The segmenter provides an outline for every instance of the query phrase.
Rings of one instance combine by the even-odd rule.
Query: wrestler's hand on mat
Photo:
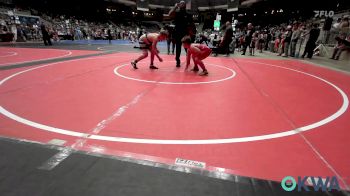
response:
[[[159,61],[162,62],[163,62],[163,60],[160,56],[159,58]]]

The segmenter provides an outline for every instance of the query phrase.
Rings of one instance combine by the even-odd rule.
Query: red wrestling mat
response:
[[[11,64],[27,63],[32,61],[47,60],[51,59],[68,57],[84,55],[91,54],[99,53],[100,52],[93,51],[89,51],[69,50],[47,49],[42,49],[24,48],[2,47],[1,46],[0,57],[0,66],[13,65]]]
[[[348,110],[348,96],[350,92],[350,76],[345,74],[291,60],[209,58],[204,60],[210,76],[202,77],[190,72],[175,68],[174,56],[164,56],[164,62],[155,64],[160,70],[149,70],[149,58],[138,63],[139,70],[133,70],[129,62],[139,54],[127,53],[116,54],[61,62],[23,69],[16,73],[2,73],[0,85],[0,103],[1,107],[0,126],[0,134],[4,136],[37,141],[46,143],[53,139],[66,140],[66,145],[84,150],[111,154],[133,156],[172,164],[175,158],[181,158],[205,162],[208,169],[215,167],[224,168],[229,173],[279,181],[286,176],[337,176],[342,187],[346,188],[345,182],[350,184],[350,153],[348,149],[350,137],[350,114]],[[77,140],[82,138],[85,142],[83,146],[77,147]]]

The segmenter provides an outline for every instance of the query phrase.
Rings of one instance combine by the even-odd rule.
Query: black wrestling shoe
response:
[[[205,70],[198,75],[203,76],[207,76],[208,75],[208,71],[206,70]]]
[[[191,71],[196,72],[200,71],[199,70],[199,68],[194,68],[192,69],[191,70]]]
[[[136,62],[132,61],[134,62],[131,62],[131,64],[134,69],[138,69],[138,66],[137,68]]]
[[[148,68],[153,69],[158,69],[158,67],[153,66],[155,65],[150,65],[150,67]]]
[[[176,63],[176,67],[179,68],[181,67],[181,65],[180,61],[177,60]]]

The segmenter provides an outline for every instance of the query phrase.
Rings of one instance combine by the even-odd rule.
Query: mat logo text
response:
[[[310,187],[313,187],[314,191],[318,191],[320,190],[324,192],[328,190],[329,191],[336,190],[340,190],[339,184],[337,178],[335,177],[336,176],[323,178],[319,177],[307,176],[303,177],[299,176],[296,181],[293,177],[289,176],[286,177],[282,179],[281,185],[284,190],[289,192],[294,190],[297,188],[298,191],[302,191],[302,190],[306,191],[310,191]]]

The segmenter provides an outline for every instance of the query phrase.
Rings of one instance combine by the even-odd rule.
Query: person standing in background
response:
[[[45,46],[50,45],[50,46],[52,45],[49,34],[45,25],[43,24],[42,23],[41,28],[43,39]]]
[[[172,25],[166,25],[165,27],[166,28],[164,29],[168,31],[167,44],[167,53],[169,56],[170,52],[170,48],[172,48],[172,54],[174,54],[175,48],[175,44],[176,44],[173,33],[174,31],[174,29]]]
[[[13,40],[11,41],[16,42],[17,40],[17,28],[15,24],[12,24],[11,27],[11,31],[13,34]]]
[[[265,32],[264,35],[265,43],[264,50],[272,49],[268,47],[270,47],[270,43],[273,37],[271,32],[270,32],[266,30],[266,34]]]
[[[245,55],[246,51],[248,46],[250,46],[252,39],[254,31],[253,32],[253,27],[252,23],[248,23],[248,27],[247,31],[245,35],[243,47],[243,51],[242,55]],[[252,52],[250,49],[250,53],[252,56]]]
[[[137,39],[139,40],[142,35],[144,34],[143,29],[140,29],[136,32],[138,32]]]
[[[309,33],[309,38],[306,44],[304,52],[302,56],[303,59],[307,53],[307,57],[311,59],[313,55],[313,50],[314,50],[316,46],[316,42],[320,34],[320,29],[318,28],[318,24],[313,24],[312,28]]]
[[[258,48],[260,53],[264,52],[263,51],[265,40],[264,33],[263,32],[259,32],[258,35]]]
[[[337,20],[332,26],[334,29],[339,30],[340,26],[340,24],[342,20],[343,19],[339,18]]]
[[[289,26],[287,26],[287,29],[285,33],[284,46],[284,53],[283,57],[288,57],[289,55],[289,49],[292,36],[292,28],[289,24]]]
[[[301,31],[297,23],[296,22],[293,26],[293,31],[291,41],[291,55],[290,55],[291,57],[295,57],[296,47],[301,34]]]
[[[327,17],[324,24],[323,29],[323,39],[322,41],[324,44],[328,44],[329,39],[330,35],[330,31],[332,26],[333,19],[331,17]]]
[[[107,35],[109,42],[109,44],[113,44],[111,43],[112,39],[112,36],[111,31],[109,28],[107,31]]]
[[[186,5],[185,1],[181,1],[181,2],[175,4],[175,7],[170,10],[169,15],[171,17],[175,19],[175,24],[174,33],[173,35],[175,40],[176,46],[176,58],[175,56],[176,63],[176,67],[180,67],[181,62],[180,59],[181,51],[182,47],[182,43],[181,41],[184,36],[188,35],[188,28],[189,24],[192,24],[192,16],[186,12]]]
[[[74,41],[74,35],[75,37],[74,32],[73,28],[72,27],[69,31],[71,36],[71,40]]]
[[[221,45],[223,49],[226,54],[225,56],[228,57],[230,53],[230,49],[229,48],[232,41],[233,33],[233,31],[231,23],[228,20],[225,25],[225,31],[223,39],[221,43],[219,44]]]
[[[340,34],[346,34],[344,35],[350,34],[350,26],[349,17],[350,16],[347,15],[343,16],[343,18],[339,26],[340,30]]]

